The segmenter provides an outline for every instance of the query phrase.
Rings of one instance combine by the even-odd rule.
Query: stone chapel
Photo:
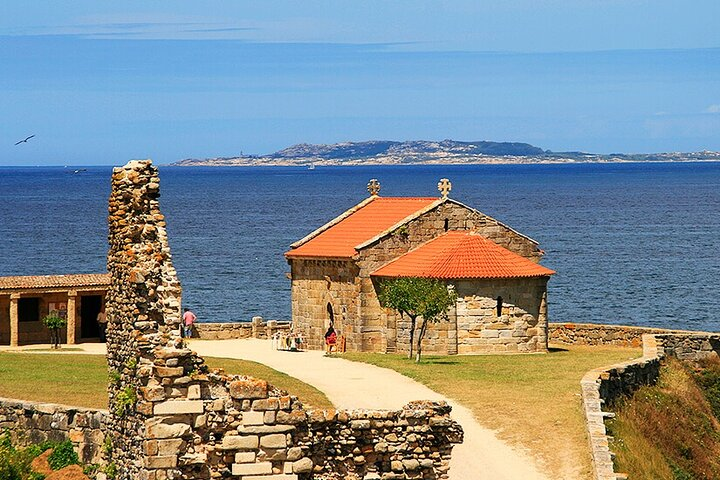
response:
[[[400,317],[395,311],[381,307],[377,295],[379,284],[383,279],[397,277],[421,277],[437,279],[453,286],[458,294],[458,300],[448,313],[448,320],[429,326],[422,351],[437,354],[511,353],[547,352],[547,281],[555,272],[539,264],[542,253],[537,242],[493,218],[448,197],[452,184],[443,178],[438,185],[442,197],[381,197],[379,183],[373,179],[368,185],[369,197],[292,245],[285,256],[291,268],[291,296],[293,329],[304,337],[308,348],[323,349],[324,334],[330,324],[343,337],[348,351],[383,352],[407,352],[409,345],[409,319]]]

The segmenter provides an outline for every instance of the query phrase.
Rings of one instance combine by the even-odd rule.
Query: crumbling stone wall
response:
[[[112,442],[111,460],[118,467],[120,480],[208,479],[232,476],[247,480],[362,478],[368,472],[376,472],[386,479],[413,478],[446,478],[452,444],[462,440],[462,428],[449,417],[450,408],[442,403],[414,403],[397,412],[369,411],[305,411],[298,399],[276,389],[262,380],[208,371],[202,359],[186,347],[179,335],[181,289],[171,260],[163,216],[159,209],[159,178],[150,161],[133,161],[113,172],[109,212],[109,240],[108,269],[112,278],[106,301],[108,320],[108,361],[111,384],[107,430]]]
[[[27,401],[12,399],[0,398],[0,433],[6,430],[10,432],[14,444],[19,445],[37,444],[47,441],[61,441],[70,440],[83,463],[89,464],[102,462],[105,423],[107,415],[106,411],[54,404]]]

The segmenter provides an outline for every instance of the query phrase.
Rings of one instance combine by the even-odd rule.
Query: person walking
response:
[[[96,318],[98,325],[100,341],[105,344],[107,340],[106,334],[107,328],[107,317],[104,309],[101,309]]]
[[[184,338],[191,338],[192,336],[193,325],[197,319],[197,317],[189,308],[185,308],[183,316],[184,334]]]

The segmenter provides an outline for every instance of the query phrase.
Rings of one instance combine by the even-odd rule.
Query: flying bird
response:
[[[34,135],[32,135],[27,137],[23,140],[16,142],[15,145],[18,145],[22,143],[27,143],[28,140],[36,136]]]

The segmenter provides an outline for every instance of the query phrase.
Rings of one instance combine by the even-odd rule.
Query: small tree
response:
[[[443,319],[447,319],[447,310],[455,303],[457,296],[453,289],[438,281],[424,278],[400,277],[381,282],[378,298],[383,307],[395,309],[402,317],[406,315],[410,318],[410,343],[408,358],[412,358],[417,318],[421,318],[420,330],[417,339],[417,349],[416,362],[420,362],[422,351],[422,341],[427,329],[428,322],[436,323]]]
[[[67,324],[67,320],[51,313],[42,319],[43,324],[50,330],[50,338],[53,348],[58,349],[60,348],[60,329],[64,328]]]

